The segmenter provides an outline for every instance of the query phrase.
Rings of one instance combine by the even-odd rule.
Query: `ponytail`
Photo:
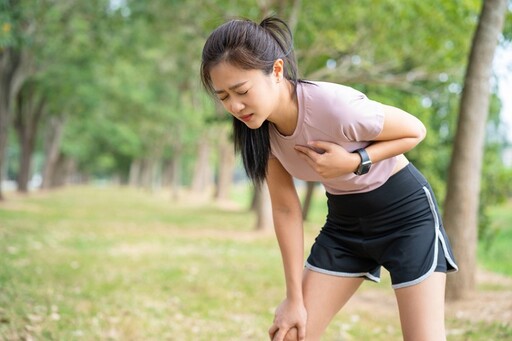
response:
[[[210,75],[211,69],[223,61],[246,70],[260,69],[266,75],[271,74],[275,60],[281,58],[284,62],[284,77],[292,83],[293,92],[295,95],[298,78],[297,65],[293,48],[293,41],[292,32],[284,21],[274,16],[270,16],[262,20],[259,25],[251,21],[244,19],[232,20],[220,26],[212,32],[206,42],[202,52],[201,75],[202,84],[211,95],[215,93]],[[235,152],[240,152],[246,173],[255,185],[259,185],[266,179],[268,161],[271,151],[269,129],[269,122],[265,121],[258,129],[251,129],[234,117],[233,124]]]

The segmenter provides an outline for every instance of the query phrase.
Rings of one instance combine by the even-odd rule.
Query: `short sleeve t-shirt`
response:
[[[382,104],[369,99],[362,93],[350,87],[332,83],[322,82],[298,82],[297,87],[298,111],[298,120],[296,128],[293,134],[289,136],[282,135],[273,124],[270,124],[271,157],[277,158],[283,166],[293,177],[306,181],[322,182],[327,192],[335,195],[368,192],[384,184],[390,176],[396,163],[396,156],[373,164],[370,170],[367,174],[360,176],[351,173],[330,179],[323,178],[311,168],[307,162],[300,157],[294,148],[297,144],[307,146],[309,141],[320,140],[338,144],[350,152],[367,147],[371,142],[383,130],[384,116]]]

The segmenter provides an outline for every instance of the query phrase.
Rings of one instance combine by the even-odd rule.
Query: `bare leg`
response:
[[[358,278],[340,277],[328,275],[306,269],[305,268],[303,278],[303,292],[305,305],[308,315],[306,330],[306,341],[318,341],[329,323],[335,315],[346,303],[359,287],[364,280],[363,278]]]
[[[435,272],[430,276],[419,284],[404,288],[396,289],[395,292],[399,308],[400,318],[404,341],[442,341],[446,340],[445,332],[444,315],[446,273]]]

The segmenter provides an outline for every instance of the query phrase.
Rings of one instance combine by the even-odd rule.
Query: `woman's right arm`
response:
[[[277,159],[270,159],[268,165],[267,182],[271,198],[275,232],[281,252],[284,269],[286,285],[286,298],[277,309],[272,327],[268,330],[272,341],[282,341],[289,329],[296,327],[299,335],[299,340],[305,340],[305,328],[307,315],[304,306],[302,291],[302,277],[304,265],[304,243],[301,206],[292,178]]]

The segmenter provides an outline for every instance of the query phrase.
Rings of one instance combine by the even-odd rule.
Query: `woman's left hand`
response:
[[[323,141],[310,141],[307,146],[297,145],[296,144],[295,149],[299,154],[313,169],[317,173],[324,178],[328,179],[355,172],[358,166],[361,161],[360,156],[356,153],[351,153],[347,151],[342,147],[334,143]]]

